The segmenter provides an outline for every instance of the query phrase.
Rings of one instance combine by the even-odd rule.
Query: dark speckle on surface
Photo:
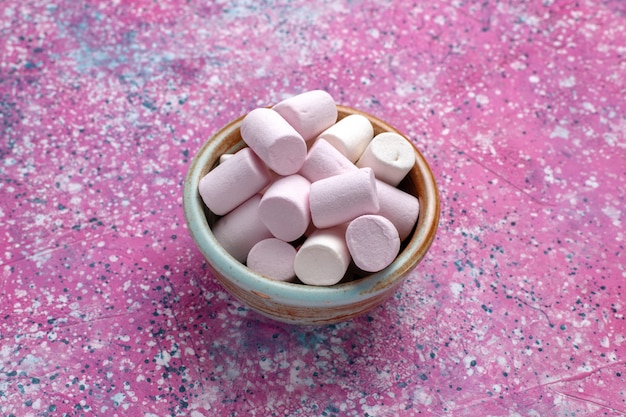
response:
[[[0,14],[0,414],[8,416],[106,415],[179,416],[386,416],[409,415],[442,416],[610,416],[626,414],[625,233],[626,120],[625,85],[626,11],[617,1],[469,2],[377,2],[373,1],[228,3],[145,1],[92,4],[7,0]],[[299,327],[268,321],[231,298],[215,281],[187,232],[182,209],[182,182],[193,155],[216,129],[247,112],[310,89],[327,89],[338,103],[370,112],[409,135],[431,164],[439,186],[442,205],[440,228],[430,252],[393,297],[366,315],[344,323],[322,327]]]

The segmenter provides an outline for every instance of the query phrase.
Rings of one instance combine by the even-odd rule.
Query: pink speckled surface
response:
[[[626,6],[620,1],[466,2],[310,1],[209,3],[173,1],[60,2],[4,0],[0,4],[0,410],[1,416],[399,416],[613,416],[626,414],[625,232],[626,122]],[[266,320],[229,297],[214,281],[186,229],[181,203],[183,176],[196,149],[223,124],[256,107],[317,87],[329,91],[340,104],[359,108],[388,121],[411,137],[429,160],[440,186],[442,209],[439,232],[430,252],[392,299],[365,316],[337,325],[315,328],[290,326]]]

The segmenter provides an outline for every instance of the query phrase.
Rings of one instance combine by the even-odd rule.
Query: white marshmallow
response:
[[[323,131],[334,124],[337,119],[337,107],[331,95],[323,90],[312,90],[286,99],[275,105],[273,109],[278,113],[307,141],[316,137]]]
[[[247,258],[247,266],[254,271],[275,280],[286,282],[294,280],[295,278],[294,260],[296,255],[296,249],[288,243],[276,238],[269,238],[259,242],[252,247]]]
[[[206,206],[214,213],[218,215],[226,214],[264,188],[271,181],[271,175],[267,168],[250,148],[243,148],[210,171],[199,181],[199,192]]]
[[[251,248],[257,243],[262,240],[272,237],[272,235],[268,228],[260,221],[258,208],[261,198],[261,194],[257,194],[217,221],[212,229],[213,234],[220,244],[227,252],[241,263],[245,263],[246,259]]]
[[[333,146],[328,143],[325,139],[320,138],[316,140],[309,150],[303,165],[300,170],[299,173],[311,182],[314,182],[324,178],[352,171],[356,171],[358,168],[340,152]]]
[[[393,132],[384,132],[375,136],[369,144],[359,159],[356,164],[358,168],[368,167],[372,168],[377,178],[393,186],[397,186],[415,164],[415,152],[413,146],[402,136]]]
[[[376,186],[376,181],[373,171],[369,168],[363,168],[355,171],[329,177],[315,182],[311,184],[309,196],[311,217],[315,226],[321,229],[331,227],[351,220],[363,214],[372,214],[378,212],[379,208]]]
[[[336,284],[342,279],[346,272],[351,261],[350,253],[345,241],[346,225],[339,225],[332,228],[316,230],[302,245],[295,255],[294,266],[297,277],[305,284],[323,286],[328,286]]]
[[[310,183],[307,179],[299,175],[296,174],[284,177],[278,179],[269,186],[265,192],[259,204],[259,215],[261,220],[272,233],[276,237],[287,242],[295,240],[304,234],[310,223],[309,193]]]
[[[226,160],[230,159],[235,154],[225,153],[227,154],[222,154],[219,159],[219,164],[223,164]]]
[[[352,114],[340,120],[320,134],[318,138],[324,139],[337,149],[353,163],[357,161],[373,137],[374,132],[372,124],[365,116],[358,114]]]
[[[357,267],[368,272],[377,272],[383,269],[393,262],[399,252],[401,242],[396,227],[387,219],[379,215],[363,215],[350,222],[346,230],[345,239],[351,255],[352,259]]]
[[[241,122],[240,132],[243,140],[259,157],[270,169],[281,175],[288,175],[296,173],[301,167],[306,157],[307,149],[306,143],[300,134],[279,114],[272,109],[264,108],[258,108],[248,113]]]
[[[418,198],[386,183],[377,179],[376,183],[378,200],[380,209],[376,214],[383,216],[392,222],[398,231],[399,236],[401,240],[406,239],[414,228],[418,218],[420,206]]]

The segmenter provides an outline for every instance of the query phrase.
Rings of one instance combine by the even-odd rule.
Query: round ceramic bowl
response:
[[[203,145],[191,162],[184,185],[184,211],[189,230],[196,244],[206,259],[214,276],[230,294],[255,311],[276,320],[289,323],[308,325],[328,324],[347,320],[371,310],[392,295],[407,276],[420,262],[430,247],[437,229],[439,216],[439,195],[434,177],[428,164],[419,150],[415,149],[416,163],[399,187],[405,191],[419,197],[420,211],[416,226],[410,236],[403,242],[400,253],[393,263],[381,271],[373,274],[345,279],[340,283],[329,287],[319,287],[296,283],[279,282],[254,272],[228,254],[220,245],[211,231],[211,227],[218,218],[205,207],[198,191],[198,185],[201,178],[218,163],[220,155],[234,152],[245,146],[239,133],[243,116],[223,127]],[[368,118],[373,125],[375,134],[387,131],[402,133],[381,120],[364,112],[343,106],[337,106],[339,119],[352,114],[360,114]]]

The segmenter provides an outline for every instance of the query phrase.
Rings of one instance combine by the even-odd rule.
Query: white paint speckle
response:
[[[126,397],[126,395],[125,394],[120,392],[121,393],[117,393],[111,397],[109,398],[117,405],[115,406],[119,406],[123,402]]]
[[[463,284],[459,283],[451,283],[450,285],[450,289],[453,294],[458,298],[462,294],[464,286]]]
[[[553,169],[549,166],[545,166],[547,167],[544,167],[544,179],[546,182],[551,184],[555,182],[554,173]]]
[[[157,365],[166,366],[168,365],[171,359],[171,357],[170,353],[164,350],[163,349],[156,357],[156,361]]]
[[[617,208],[613,206],[607,206],[602,209],[602,212],[612,220],[612,224],[615,226],[620,226],[621,224],[621,219],[622,211]]]
[[[67,190],[71,193],[77,193],[81,191],[83,187],[81,184],[77,183],[69,183],[67,186]]]
[[[583,108],[588,111],[592,113],[595,113],[596,111],[595,107],[592,103],[588,102],[583,102]]]
[[[476,97],[476,102],[482,106],[486,105],[489,103],[489,99],[487,96],[480,94],[479,93]]]
[[[551,132],[549,137],[552,139],[553,138],[559,138],[568,139],[569,137],[569,131],[565,128],[561,126],[555,126],[554,130]]]
[[[517,71],[523,70],[523,69],[527,68],[527,65],[524,63],[520,61],[515,61],[510,64],[510,66],[511,68]]]
[[[608,337],[606,336],[604,336],[600,341],[601,346],[605,348],[609,348],[610,346],[610,342]]]
[[[563,88],[570,88],[576,85],[576,80],[574,76],[569,76],[569,77],[562,79],[559,82],[559,86]]]
[[[599,184],[595,176],[590,176],[585,182],[585,186],[592,188],[594,188],[594,189],[599,187]]]

